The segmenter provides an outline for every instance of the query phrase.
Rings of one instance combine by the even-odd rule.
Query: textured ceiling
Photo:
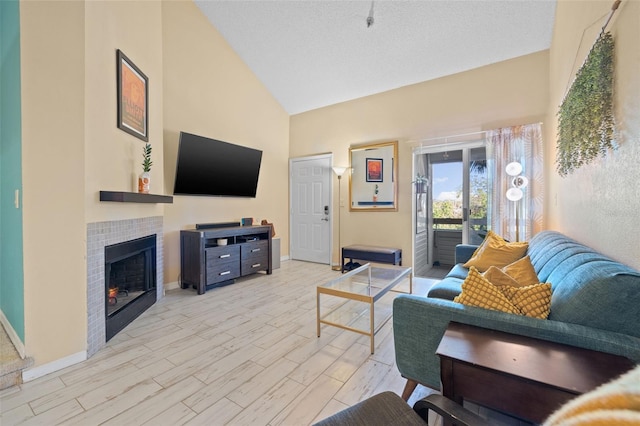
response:
[[[373,3],[374,24],[368,28],[366,22],[372,5],[371,1],[305,0],[292,1],[268,0],[239,1],[195,0],[196,4],[289,114],[294,114],[444,76],[550,48],[556,0],[446,0],[434,1],[378,0]]]

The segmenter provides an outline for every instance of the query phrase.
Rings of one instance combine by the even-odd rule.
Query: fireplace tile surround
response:
[[[105,246],[111,245],[155,234],[157,238],[156,245],[156,282],[157,300],[162,299],[163,291],[163,216],[158,216],[141,218],[91,223],[87,224],[87,356],[90,357],[100,350],[106,343],[105,304]]]

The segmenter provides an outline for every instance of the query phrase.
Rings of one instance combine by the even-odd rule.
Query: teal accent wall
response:
[[[21,147],[22,143],[21,124],[20,16],[19,2],[15,0],[1,0],[0,5],[0,212],[0,308],[19,337],[24,344],[24,290],[22,220],[22,165]],[[17,209],[14,201],[16,189],[20,191],[20,205]]]

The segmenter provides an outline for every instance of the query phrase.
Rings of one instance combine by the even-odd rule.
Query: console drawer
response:
[[[259,271],[266,271],[268,268],[267,258],[263,259],[258,259],[246,260],[241,263],[241,275],[243,276],[247,275],[252,274]]]
[[[205,252],[207,266],[208,265],[213,262],[239,261],[240,257],[240,247],[236,244],[237,245],[219,246],[206,248]]]
[[[248,275],[260,271],[267,270],[268,268],[269,253],[267,240],[260,240],[241,244],[241,275]]]
[[[240,276],[240,248],[236,245],[225,246],[213,247],[205,249],[206,255],[206,284],[208,285],[236,278]]]
[[[254,241],[240,244],[241,250],[241,258],[243,262],[250,259],[256,259],[264,257],[268,258],[268,240],[257,240],[259,241]]]
[[[236,261],[234,262],[220,262],[210,266],[208,264],[206,275],[206,281],[207,285],[216,283],[237,278],[240,276],[240,264]]]

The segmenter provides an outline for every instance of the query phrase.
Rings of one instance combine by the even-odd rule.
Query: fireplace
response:
[[[106,328],[106,341],[108,341],[152,305],[157,301],[156,284],[156,234],[107,246],[104,247],[105,261],[105,306]]]

